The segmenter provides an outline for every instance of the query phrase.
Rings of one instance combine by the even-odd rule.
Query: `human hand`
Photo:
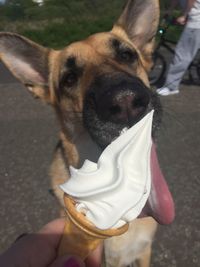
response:
[[[14,266],[23,267],[86,267],[99,267],[101,264],[101,260],[102,248],[100,247],[89,256],[85,263],[80,259],[75,256],[67,255],[61,258],[57,258],[57,251],[64,229],[65,223],[65,219],[58,219],[51,222],[46,225],[38,232],[34,234],[30,234],[23,237],[16,242],[5,252],[0,256],[0,266],[9,267],[16,267]]]
[[[183,16],[180,16],[176,18],[176,22],[180,25],[185,25],[187,21],[187,17],[185,15],[181,15]]]

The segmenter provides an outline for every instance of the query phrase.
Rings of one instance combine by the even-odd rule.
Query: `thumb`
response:
[[[85,267],[85,266],[84,262],[80,259],[74,256],[64,256],[66,257],[62,257],[55,260],[49,267]]]

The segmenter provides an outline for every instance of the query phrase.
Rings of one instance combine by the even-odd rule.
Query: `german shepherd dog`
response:
[[[60,139],[51,168],[52,189],[63,206],[63,194],[57,186],[63,183],[69,178],[68,165],[80,167],[85,159],[96,161],[104,148],[117,137],[123,128],[132,126],[154,108],[153,133],[154,133],[160,119],[160,107],[158,98],[150,88],[148,78],[148,72],[151,68],[153,47],[159,19],[159,0],[129,0],[122,13],[110,32],[98,33],[90,36],[85,40],[73,43],[59,51],[43,47],[17,34],[5,33],[0,33],[0,58],[11,71],[35,96],[52,105],[56,113],[61,126]],[[154,144],[151,155],[152,183],[150,197],[139,218],[130,223],[129,231],[120,237],[114,237],[104,242],[106,266],[125,266],[135,262],[141,267],[149,267],[152,241],[157,227],[157,222],[164,224],[170,223],[174,216],[173,202],[165,181],[159,168]]]

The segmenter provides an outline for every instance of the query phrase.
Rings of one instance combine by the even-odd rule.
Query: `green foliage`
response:
[[[30,0],[8,0],[6,5],[2,7],[2,13],[0,8],[0,12],[5,15],[0,17],[0,30],[14,31],[24,35],[41,44],[47,46],[51,46],[55,48],[59,48],[69,43],[86,37],[93,33],[103,31],[110,30],[114,21],[116,20],[125,1],[117,0],[112,1],[102,0],[45,0],[43,7],[35,4]]]
[[[166,36],[167,40],[171,40],[172,42],[177,43],[182,32],[183,28],[183,26],[177,25],[172,25],[167,32]]]
[[[10,3],[10,4],[5,7],[6,6],[1,6],[1,12],[3,15],[5,20],[11,21],[20,20],[24,18],[24,10],[23,6],[19,5],[17,5]]]
[[[60,48],[71,42],[85,38],[93,33],[110,30],[112,27],[113,23],[119,15],[126,0],[115,0],[111,1],[105,0],[45,0],[43,6],[39,6],[31,0],[7,0],[6,5],[0,7],[0,30],[13,31],[22,34],[35,41],[43,45],[55,48]],[[164,5],[166,1],[162,0],[160,4]]]
[[[36,5],[36,3],[35,3],[31,0],[7,0],[6,3],[7,4],[3,6],[3,5],[1,6],[2,12],[8,21],[11,20],[9,21],[23,20],[25,17],[25,13],[26,9],[37,6]]]

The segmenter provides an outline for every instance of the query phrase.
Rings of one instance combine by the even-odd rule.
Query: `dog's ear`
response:
[[[112,32],[116,32],[122,29],[125,31],[129,38],[140,51],[142,51],[143,55],[149,56],[152,52],[154,43],[154,38],[156,34],[159,21],[159,0],[129,0],[126,5],[123,12],[117,22],[114,26]]]
[[[18,79],[37,97],[41,98],[48,101],[49,97],[49,93],[48,78],[49,74],[48,65],[48,58],[49,50],[17,34],[7,33],[0,33],[0,58],[14,75]]]

